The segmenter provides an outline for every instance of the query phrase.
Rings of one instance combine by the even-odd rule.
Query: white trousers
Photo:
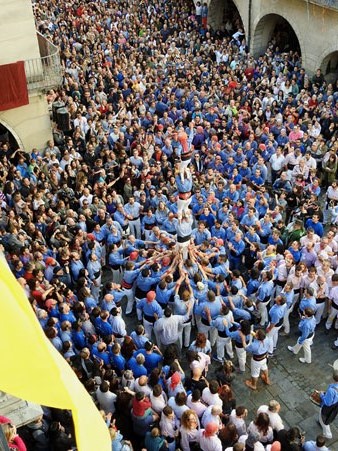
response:
[[[178,253],[182,252],[183,259],[186,260],[188,257],[188,248],[190,244],[190,240],[188,240],[186,241],[181,243],[177,242],[176,246],[176,250]]]
[[[330,427],[330,425],[325,425],[322,418],[322,409],[320,409],[319,416],[319,422],[322,428],[323,434],[325,438],[331,439],[332,437],[332,433]]]
[[[293,302],[290,307],[286,309],[283,321],[284,332],[287,334],[291,333],[290,332],[290,322],[289,317],[292,312],[294,308],[295,302]]]
[[[143,319],[143,325],[145,330],[145,334],[151,342],[152,338],[152,332],[154,332],[156,343],[160,343],[159,338],[158,340],[157,334],[154,328],[154,323],[150,322],[144,318]]]
[[[336,326],[337,328],[337,320],[338,310],[331,306],[330,314],[329,315],[325,325],[326,329],[330,329],[334,320],[336,320],[335,328]]]
[[[279,331],[282,326],[283,325],[276,327],[271,328],[273,329],[266,335],[272,339],[273,346],[273,350],[275,350],[277,346],[278,339],[278,335]]]
[[[313,344],[313,340],[314,336],[311,338],[306,339],[301,345],[297,340],[297,343],[293,347],[293,351],[296,355],[303,347],[304,354],[304,358],[306,362],[307,363],[311,363],[311,345]]]
[[[240,371],[245,372],[246,358],[246,352],[244,348],[237,348],[235,345],[235,349],[238,360],[239,367]]]
[[[317,305],[317,309],[315,314],[316,324],[318,325],[320,322],[324,312],[326,304],[325,300],[324,302],[315,304]]]
[[[217,339],[216,345],[217,351],[217,355],[218,359],[224,359],[224,354],[225,354],[224,350],[226,347],[226,351],[228,355],[232,360],[234,356],[232,342],[230,337],[222,337],[218,336]]]
[[[177,214],[180,215],[181,215],[187,211],[189,206],[191,202],[191,196],[190,198],[185,200],[178,198],[177,201]]]
[[[261,302],[257,303],[257,308],[261,315],[260,325],[263,326],[268,322],[268,312],[267,307],[270,302],[271,299],[268,300],[270,301],[265,302]]]
[[[126,314],[130,314],[132,311],[134,303],[135,298],[134,296],[134,292],[133,288],[129,289],[124,288],[123,291],[124,294],[127,298]]]

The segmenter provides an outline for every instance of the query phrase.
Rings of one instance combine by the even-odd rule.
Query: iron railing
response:
[[[336,10],[338,10],[338,0],[305,0],[309,3],[315,4],[319,6],[324,6],[322,7],[330,8]]]
[[[37,32],[37,36],[40,54],[40,58],[29,59],[24,61],[27,84],[29,92],[36,91],[45,91],[60,86],[62,81],[62,69],[60,61],[59,49],[42,35],[41,33]]]

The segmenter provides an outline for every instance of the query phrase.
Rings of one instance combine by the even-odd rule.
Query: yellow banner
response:
[[[53,346],[46,337],[23,290],[11,272],[4,258],[0,257],[0,353],[1,357],[0,390],[19,398],[39,404],[62,409],[71,409],[75,425],[77,448],[81,451],[111,451],[111,442],[108,430],[99,412],[86,391],[68,364]]]

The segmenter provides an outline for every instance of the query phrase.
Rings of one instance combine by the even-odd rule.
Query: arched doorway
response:
[[[11,127],[6,123],[0,119],[0,146],[5,143],[7,143],[12,150],[14,151],[18,149],[19,148],[23,149],[23,147],[22,143],[20,139]]]
[[[266,16],[262,17],[255,27],[252,42],[252,52],[256,57],[262,54],[264,54],[268,46],[271,46],[275,51],[278,46],[279,52],[287,52],[291,51],[296,52],[301,56],[301,46],[295,30],[289,22],[283,17],[277,14],[267,14]]]
[[[220,30],[226,33],[225,34],[230,36],[241,28],[244,32],[246,34],[241,15],[235,1],[231,0],[211,0],[209,4],[208,18],[208,22],[214,30]]]
[[[338,77],[338,50],[328,54],[323,60],[321,64],[320,68],[326,80],[326,81],[330,83],[335,81]]]

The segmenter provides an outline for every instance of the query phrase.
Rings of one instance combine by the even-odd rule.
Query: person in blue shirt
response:
[[[111,268],[113,277],[113,282],[116,283],[120,283],[122,274],[121,273],[121,267],[125,262],[127,258],[124,258],[123,255],[124,249],[120,247],[119,247],[115,244],[113,244],[110,249],[108,257],[108,264]]]
[[[261,326],[265,325],[268,321],[268,317],[267,306],[270,302],[273,291],[274,290],[273,275],[271,271],[263,271],[261,275],[261,283],[257,291],[256,299],[257,303],[257,307],[261,315],[261,319],[260,324]]]
[[[72,329],[71,340],[73,344],[75,349],[78,351],[82,350],[83,348],[87,346],[87,342],[85,334],[83,330],[82,329],[82,324],[80,321],[76,321],[76,322],[72,324]]]
[[[238,360],[239,372],[243,373],[245,372],[246,358],[246,353],[245,346],[250,343],[251,339],[251,325],[250,321],[246,320],[242,320],[239,324],[234,323],[233,326],[235,327],[231,327],[225,319],[224,323],[226,327],[225,329],[227,336],[231,338],[234,342],[235,350]]]
[[[326,437],[322,435],[318,435],[315,440],[310,440],[306,441],[303,445],[303,451],[330,451],[328,447],[326,446],[325,445],[326,441],[325,440]]]
[[[208,334],[210,330],[210,337],[211,347],[215,344],[217,336],[217,332],[215,328],[210,326],[211,321],[220,315],[221,310],[224,303],[221,296],[215,295],[214,291],[208,290],[206,300],[201,304],[200,304],[195,312],[201,316],[201,322],[199,326],[199,332],[204,333],[208,338]]]
[[[116,372],[119,377],[122,376],[123,372],[124,371],[126,366],[126,362],[125,358],[121,355],[121,347],[119,343],[115,343],[112,347],[110,355],[110,359],[112,367]]]
[[[200,221],[199,220],[197,229],[193,229],[192,235],[194,239],[194,241],[197,246],[201,245],[204,241],[208,241],[211,239],[211,235],[209,231],[206,227],[206,223],[204,221]]]
[[[221,239],[225,242],[226,234],[224,227],[222,227],[222,223],[220,220],[216,219],[214,224],[211,228],[211,236],[214,238]]]
[[[161,307],[155,299],[156,295],[155,291],[149,291],[144,299],[141,299],[137,305],[138,317],[143,316],[143,324],[145,329],[145,333],[150,340],[154,326],[155,321],[163,316],[163,311]]]
[[[314,295],[314,289],[310,286],[305,289],[303,297],[299,305],[299,311],[301,315],[303,315],[306,308],[309,308],[315,312],[316,312],[317,308],[317,305],[316,298]]]
[[[253,175],[251,175],[250,180],[250,181],[252,185],[255,190],[259,190],[261,186],[265,185],[264,184],[264,181],[262,177],[261,176],[261,171],[258,169],[257,168]]]
[[[175,217],[174,213],[170,212],[169,212],[168,216],[163,222],[161,229],[164,231],[165,231],[171,235],[176,235],[176,229],[178,220]]]
[[[266,330],[268,337],[272,338],[273,346],[273,351],[276,349],[278,340],[278,333],[280,329],[283,325],[284,318],[287,308],[286,299],[283,295],[278,295],[275,299],[275,303],[270,309],[269,313],[270,321],[268,326]]]
[[[316,322],[313,309],[307,307],[304,311],[302,318],[298,326],[301,335],[294,346],[288,346],[288,350],[296,355],[303,347],[304,351],[304,357],[299,358],[300,363],[311,363],[311,346],[313,343],[313,339],[315,334]]]
[[[229,242],[228,246],[230,253],[229,255],[230,269],[239,269],[244,251],[245,249],[245,243],[242,238],[242,234],[241,232],[237,232],[233,238]]]
[[[191,202],[191,193],[193,185],[192,177],[190,172],[185,170],[183,174],[178,174],[175,179],[178,192],[178,198],[177,202],[178,210],[178,215],[180,216],[186,212]]]
[[[334,369],[333,374],[333,379],[334,383],[330,384],[325,392],[320,392],[320,397],[321,407],[319,415],[319,422],[322,428],[323,432],[323,436],[328,439],[332,439],[332,433],[330,427],[330,425],[334,420],[338,412],[338,371]]]
[[[59,313],[60,311],[59,319],[60,323],[65,322],[63,321],[68,321],[72,324],[76,322],[76,318],[72,310],[70,310],[70,306],[66,303],[65,302],[59,305]]]
[[[134,378],[136,379],[142,376],[146,376],[147,374],[147,370],[145,366],[144,367],[145,359],[145,358],[143,354],[139,354],[135,356],[137,357],[132,356],[127,362],[127,367],[131,370],[132,370]]]
[[[162,362],[163,361],[163,357],[161,352],[158,347],[149,341],[147,341],[144,348],[139,350],[135,351],[135,357],[139,354],[143,354],[145,358],[145,359],[144,365],[147,370],[149,376],[153,369],[158,367]]]
[[[73,280],[76,281],[78,280],[80,270],[84,268],[84,264],[83,263],[80,259],[80,256],[77,252],[73,252],[71,255],[70,269],[72,276]]]
[[[141,226],[142,232],[145,237],[147,241],[151,232],[154,226],[156,226],[156,218],[151,208],[149,208],[146,212],[146,213],[143,217],[141,222]]]
[[[315,214],[305,222],[305,228],[306,230],[311,227],[318,236],[321,237],[324,235],[324,228],[322,224],[322,223],[319,222],[319,216],[316,214]]]
[[[176,286],[174,282],[170,282],[168,283],[166,279],[162,279],[156,287],[156,299],[159,304],[162,307],[163,311],[166,307],[168,303],[173,297],[175,290],[175,286]]]
[[[244,214],[240,222],[241,226],[247,231],[251,227],[255,225],[258,220],[258,216],[256,216],[256,210],[253,208],[248,208],[248,210],[246,214]]]
[[[260,374],[263,381],[266,385],[271,385],[268,369],[267,362],[267,358],[268,354],[272,354],[273,350],[273,346],[271,338],[266,336],[266,332],[259,328],[254,335],[254,339],[252,341],[249,345],[245,345],[245,350],[252,354],[251,365],[251,379],[245,381],[245,383],[249,388],[253,390],[257,390],[257,384]]]
[[[148,337],[145,334],[145,330],[143,326],[143,325],[140,324],[136,326],[135,330],[131,332],[130,336],[132,339],[138,350],[139,349],[144,348],[145,343],[148,341]]]
[[[109,354],[107,350],[107,344],[103,342],[98,342],[100,343],[95,343],[92,348],[92,357],[96,360],[100,362],[102,362],[108,367],[110,367],[110,361]]]
[[[94,320],[94,324],[96,332],[101,336],[112,335],[113,333],[112,327],[108,321],[110,315],[108,311],[107,312],[106,310],[101,312],[99,316]]]
[[[215,223],[215,217],[212,213],[209,207],[204,207],[202,214],[200,216],[200,220],[205,222],[205,223],[209,230],[210,230]]]

